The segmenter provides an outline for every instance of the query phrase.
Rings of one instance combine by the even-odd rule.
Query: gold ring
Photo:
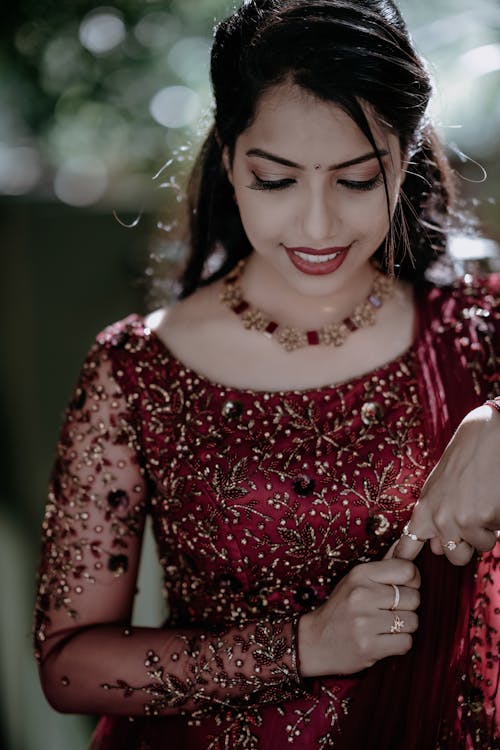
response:
[[[409,531],[409,523],[407,523],[404,527],[402,533],[402,535],[407,537],[414,542],[424,543],[428,540],[426,540],[420,538],[415,534]]]
[[[461,540],[458,541],[450,540],[449,541],[443,544],[442,545],[443,548],[448,550],[450,551],[454,551],[460,543]]]
[[[391,585],[394,591],[394,598],[393,603],[389,610],[393,611],[396,610],[399,604],[400,600],[400,590],[398,586],[394,584],[389,584]]]
[[[400,633],[402,629],[405,625],[405,622],[397,615],[396,615],[390,629],[391,634],[398,633]]]

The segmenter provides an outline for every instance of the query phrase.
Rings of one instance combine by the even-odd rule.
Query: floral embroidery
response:
[[[210,750],[257,750],[269,726],[276,726],[292,747],[307,742],[311,750],[334,748],[338,729],[350,707],[356,680],[317,679],[303,685],[297,672],[294,622],[300,613],[320,605],[354,564],[381,558],[406,523],[432,463],[414,349],[373,372],[334,387],[280,393],[243,391],[211,383],[177,362],[136,315],[106,330],[88,357],[63,427],[44,526],[45,551],[41,568],[36,630],[37,648],[44,658],[61,633],[85,619],[88,597],[124,584],[134,571],[146,509],[151,513],[170,612],[162,648],[151,645],[148,635],[126,625],[123,631],[130,655],[94,687],[104,712],[160,717],[178,714]],[[499,314],[483,288],[458,288],[438,299],[443,311],[433,335],[453,337],[479,388],[487,381],[490,396],[498,391],[498,350],[494,338]],[[491,663],[490,675],[498,675],[498,595],[498,557],[483,559],[472,623],[474,664]],[[481,748],[488,746],[486,717],[497,684],[484,684],[483,670],[474,668],[464,681],[463,710]],[[61,673],[62,687],[71,691],[74,675]],[[143,739],[144,747],[156,747],[153,740]]]
[[[65,610],[70,620],[78,619],[78,602],[87,586],[97,584],[106,568],[116,577],[123,575],[128,569],[128,541],[139,534],[144,506],[142,498],[135,500],[132,508],[128,493],[118,487],[125,463],[112,461],[107,447],[110,443],[124,449],[134,445],[134,432],[122,413],[118,413],[117,406],[122,393],[109,372],[107,392],[98,380],[96,355],[91,353],[84,367],[61,434],[43,525],[44,544],[43,563],[39,572],[39,593],[35,618],[36,655],[40,659],[41,647],[51,623],[50,609]],[[96,509],[101,521],[96,525],[90,525]],[[95,488],[97,476],[104,492],[96,493]],[[140,496],[142,489],[141,485],[133,489]],[[102,418],[93,421],[94,413],[99,413]],[[127,456],[129,461],[135,462],[136,458]]]
[[[147,651],[145,663],[150,683],[134,687],[122,679],[113,684],[106,683],[101,686],[106,690],[120,690],[126,699],[136,692],[147,694],[151,698],[144,706],[145,715],[158,716],[164,708],[182,707],[191,698],[196,707],[211,702],[211,685],[227,690],[235,690],[238,697],[232,701],[236,705],[244,705],[249,694],[261,691],[260,699],[265,702],[275,698],[274,687],[286,680],[295,680],[295,675],[284,658],[291,650],[289,642],[283,635],[283,627],[278,624],[260,623],[253,632],[233,635],[228,639],[223,633],[220,637],[194,637],[180,636],[181,644],[178,649],[191,665],[189,676],[183,680],[163,665],[160,656],[152,650]],[[237,668],[243,668],[246,654],[250,654],[256,666],[251,674],[239,671],[229,674],[225,669],[226,655],[230,651]],[[171,661],[176,662],[181,658],[178,652],[171,654]],[[267,667],[264,680],[259,676],[263,669]]]

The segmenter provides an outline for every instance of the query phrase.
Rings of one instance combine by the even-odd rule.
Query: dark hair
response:
[[[193,168],[188,191],[190,254],[180,281],[182,297],[189,296],[199,285],[223,276],[251,251],[222,161],[222,148],[226,145],[232,158],[237,137],[252,123],[260,97],[273,86],[290,80],[321,100],[335,103],[347,113],[366,136],[377,154],[384,178],[388,210],[389,200],[386,176],[372,132],[360,102],[368,102],[381,122],[399,135],[401,150],[409,160],[408,170],[388,236],[374,256],[388,273],[395,269],[401,278],[420,280],[431,263],[446,252],[447,234],[458,216],[455,206],[453,174],[438,138],[426,114],[432,87],[426,67],[413,47],[406,25],[392,0],[249,0],[216,27],[211,58],[211,76],[215,105],[215,119]],[[218,251],[224,259],[217,271],[207,274],[207,264]]]

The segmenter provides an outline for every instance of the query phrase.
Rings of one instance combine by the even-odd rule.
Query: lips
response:
[[[332,273],[340,267],[344,261],[351,246],[343,247],[333,247],[320,250],[304,247],[299,247],[289,248],[284,246],[289,258],[295,267],[303,273],[311,275],[320,275]]]

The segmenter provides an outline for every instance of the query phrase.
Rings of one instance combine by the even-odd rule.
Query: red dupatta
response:
[[[434,556],[427,545],[417,560],[422,578],[419,630],[415,635],[413,649],[404,657],[392,657],[379,662],[366,673],[355,696],[351,713],[339,739],[339,750],[450,750],[498,748],[500,743],[494,727],[486,730],[478,744],[470,735],[460,707],[464,682],[470,659],[469,620],[474,591],[477,560],[463,568],[452,566],[446,559]],[[434,460],[438,460],[454,431],[466,413],[481,403],[490,393],[489,383],[495,380],[498,362],[493,352],[499,352],[498,340],[500,327],[481,315],[473,315],[473,304],[484,306],[488,304],[488,289],[456,287],[453,291],[425,288],[418,291],[419,332],[416,344],[421,377],[421,399],[432,427],[435,451]]]

